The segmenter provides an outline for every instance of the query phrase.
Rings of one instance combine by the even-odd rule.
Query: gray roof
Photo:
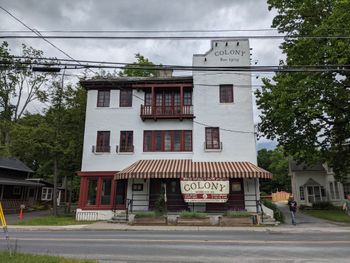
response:
[[[81,80],[80,82],[84,88],[89,89],[93,88],[93,89],[101,87],[108,88],[113,88],[123,86],[130,86],[133,84],[138,84],[157,83],[161,84],[180,83],[193,83],[193,76],[172,76],[170,77],[129,77],[107,78],[101,78],[85,80]]]
[[[32,170],[26,165],[22,162],[16,158],[12,157],[1,157],[0,155],[0,168],[2,168],[12,170],[20,171],[24,172],[33,173],[33,170]]]
[[[290,162],[290,168],[292,172],[295,171],[325,171],[325,169],[322,164],[321,162],[313,165],[308,165],[304,163],[302,163],[298,164],[296,161],[292,160]]]
[[[44,184],[36,182],[33,182],[25,180],[16,179],[4,178],[0,178],[0,185],[11,185],[28,186],[43,186]]]

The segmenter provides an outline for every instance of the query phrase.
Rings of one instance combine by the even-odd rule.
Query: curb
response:
[[[346,233],[350,233],[350,227],[297,227],[285,227],[281,226],[277,227],[226,227],[190,226],[132,226],[124,224],[113,225],[109,224],[97,224],[90,225],[78,225],[56,226],[26,226],[8,225],[8,229],[14,231],[67,231],[71,230],[90,231],[211,231],[242,232],[242,231],[249,232],[256,232],[279,233]]]

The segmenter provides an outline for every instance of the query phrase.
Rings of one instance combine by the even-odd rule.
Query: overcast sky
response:
[[[270,28],[275,13],[268,11],[266,0],[167,0],[74,0],[0,0],[1,6],[8,10],[32,28],[39,30],[162,30],[255,29]],[[209,49],[210,40],[127,40],[65,40],[51,39],[52,42],[76,59],[123,62],[133,62],[135,53],[141,53],[155,63],[168,64],[191,65],[193,54],[204,53]],[[264,39],[257,40],[251,39],[250,43],[252,49],[252,60],[260,65],[276,65],[283,56],[278,48],[280,41]],[[67,57],[40,39],[19,40],[8,41],[14,53],[19,55],[21,41],[45,52],[45,56],[63,58]],[[27,29],[0,9],[0,30],[27,30]],[[274,34],[274,32],[232,32],[219,34],[223,35]],[[259,84],[262,74],[257,80],[254,74],[252,83]],[[255,120],[258,121],[258,112],[256,111]]]

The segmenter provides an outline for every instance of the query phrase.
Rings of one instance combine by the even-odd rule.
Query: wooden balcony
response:
[[[192,119],[194,118],[193,113],[193,106],[161,106],[149,106],[141,105],[141,111],[140,115],[142,119],[142,120],[149,119],[155,119],[153,120],[162,119]]]

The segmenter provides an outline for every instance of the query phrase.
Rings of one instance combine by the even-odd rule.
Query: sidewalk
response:
[[[292,226],[284,225],[276,227],[262,227],[258,226],[246,227],[228,227],[208,226],[204,227],[188,226],[135,226],[124,224],[115,224],[104,222],[96,222],[96,223],[85,225],[54,226],[23,226],[9,225],[8,228],[11,231],[47,231],[64,230],[101,231],[222,231],[233,232],[238,231],[257,232],[290,233],[321,233],[319,232],[328,233],[336,233],[345,232],[350,233],[350,227],[338,226],[336,225],[324,227],[307,225],[301,226]]]

